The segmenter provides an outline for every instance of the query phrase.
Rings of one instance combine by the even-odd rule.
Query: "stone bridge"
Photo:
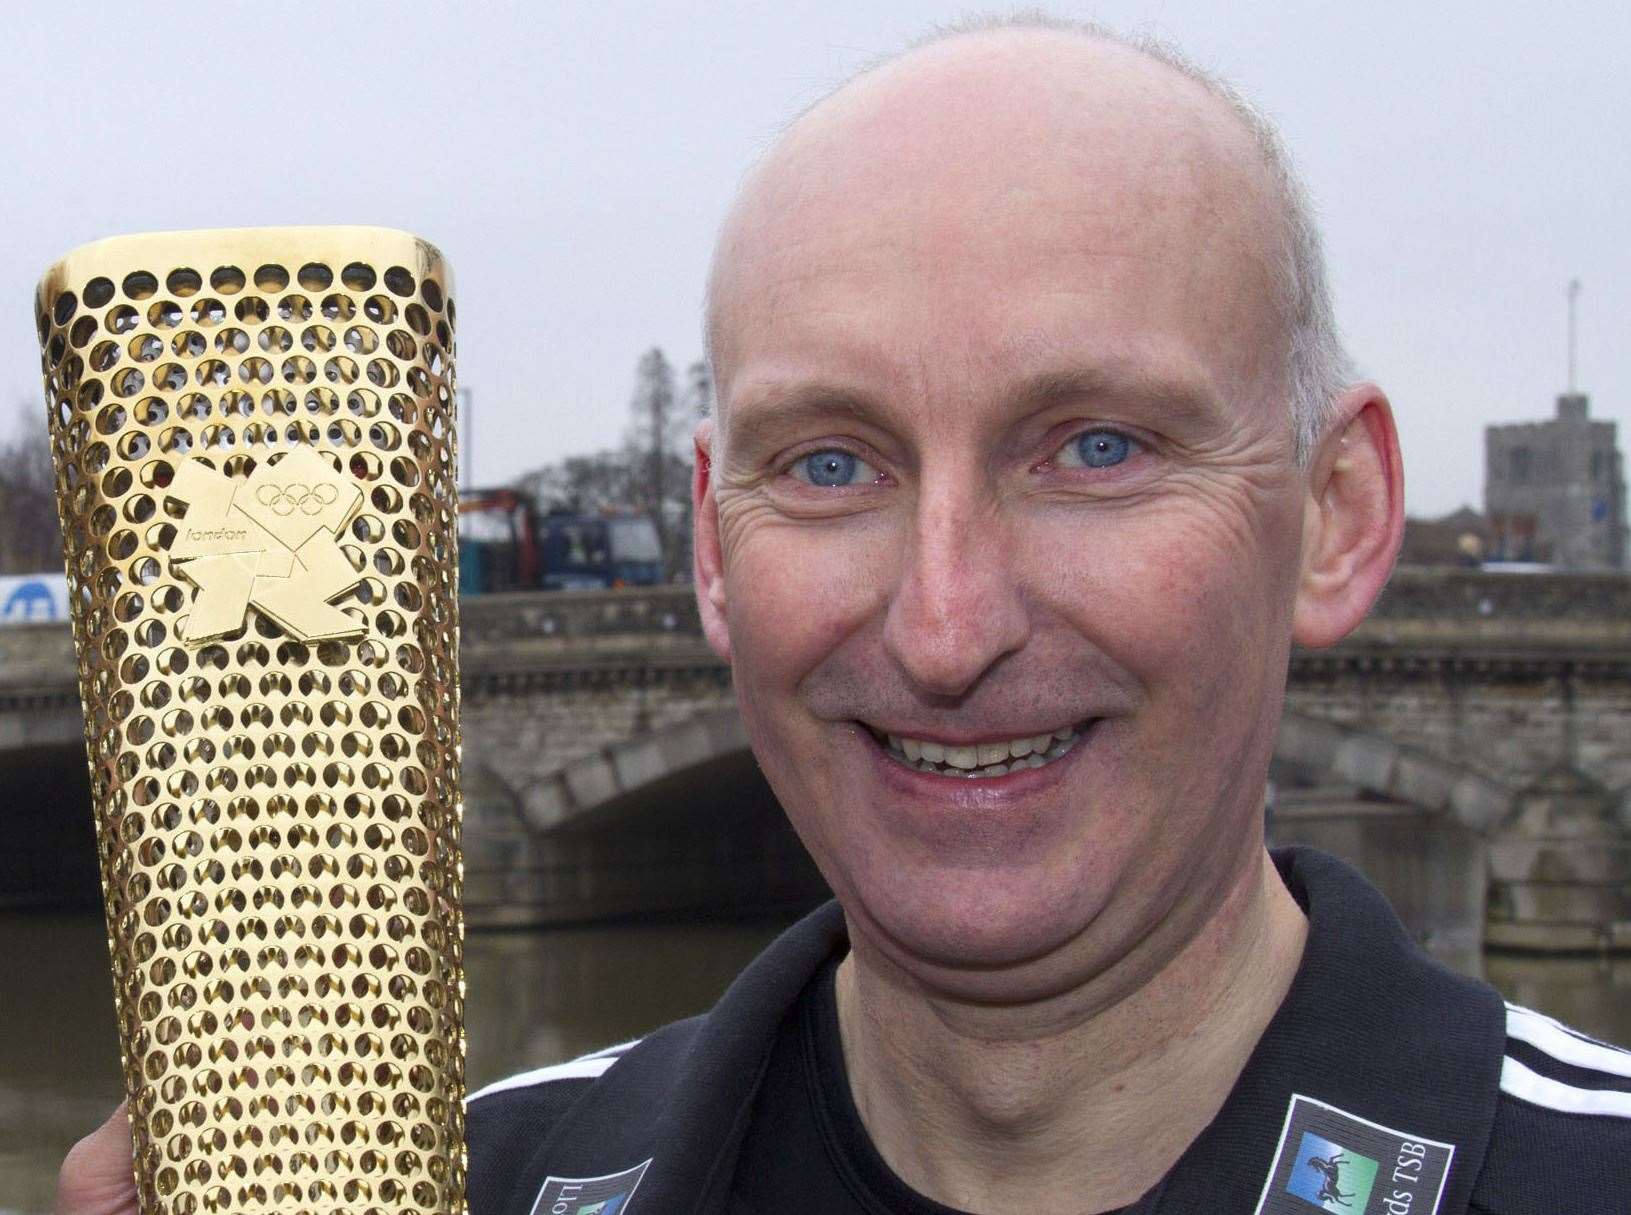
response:
[[[1473,571],[1400,569],[1368,622],[1337,648],[1293,654],[1269,812],[1274,838],[1313,842],[1356,860],[1380,881],[1412,926],[1446,953],[1477,948],[1486,927],[1489,942],[1521,948],[1631,948],[1631,934],[1631,580],[1617,575],[1496,575]],[[688,588],[566,594],[518,594],[471,599],[461,608],[467,888],[471,923],[501,924],[803,904],[820,893],[820,880],[785,824],[746,747],[725,668],[704,645]],[[0,869],[0,892],[19,897],[95,889],[71,644],[64,626],[30,625],[0,631],[0,805],[28,824]]]

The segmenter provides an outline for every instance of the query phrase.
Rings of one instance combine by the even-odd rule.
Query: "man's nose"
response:
[[[907,552],[903,554],[898,583],[887,613],[883,632],[885,649],[923,693],[943,696],[962,696],[997,660],[1023,646],[1029,634],[1029,616],[1016,574],[1015,538],[992,507],[952,498],[921,502]]]

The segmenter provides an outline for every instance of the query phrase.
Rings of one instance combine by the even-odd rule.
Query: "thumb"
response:
[[[71,1149],[60,1170],[54,1215],[138,1215],[139,1209],[134,1177],[132,1140],[126,1103],[121,1103],[107,1121]]]

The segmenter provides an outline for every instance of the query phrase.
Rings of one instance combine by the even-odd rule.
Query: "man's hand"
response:
[[[71,1149],[61,1168],[55,1206],[55,1215],[138,1215],[139,1210],[132,1163],[132,1142],[125,1102],[121,1103],[106,1122]]]

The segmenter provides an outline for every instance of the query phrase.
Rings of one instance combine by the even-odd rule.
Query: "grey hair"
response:
[[[937,27],[901,51],[881,56],[858,70],[799,112],[788,127],[856,80],[913,51],[951,39],[979,33],[1045,31],[1073,34],[1123,47],[1172,69],[1224,104],[1253,139],[1282,213],[1284,238],[1279,258],[1280,298],[1276,301],[1286,322],[1288,344],[1285,377],[1295,459],[1303,467],[1336,411],[1336,400],[1353,381],[1356,374],[1337,327],[1329,287],[1322,240],[1311,201],[1288,148],[1271,120],[1222,77],[1200,66],[1172,44],[1147,33],[1127,34],[1094,22],[1062,18],[1036,9],[970,17]],[[713,284],[710,277],[705,308],[712,315]],[[706,323],[704,341],[710,345],[712,323]]]

